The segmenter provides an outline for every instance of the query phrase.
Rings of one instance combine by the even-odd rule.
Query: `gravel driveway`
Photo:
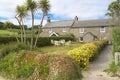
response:
[[[90,64],[90,70],[88,71],[83,71],[83,79],[81,80],[120,80],[120,78],[116,77],[111,77],[104,72],[103,71],[104,69],[105,71],[106,67],[107,69],[112,60],[112,46],[110,45],[108,46],[103,50],[95,61]]]

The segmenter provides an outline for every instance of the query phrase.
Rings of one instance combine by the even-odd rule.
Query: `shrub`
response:
[[[59,37],[50,37],[50,41],[51,39],[55,40],[58,40],[65,39],[65,41],[70,41],[68,40],[74,41],[74,37],[72,36],[61,36]]]
[[[11,44],[4,45],[2,49],[1,50],[1,56],[0,57],[4,57],[5,56],[11,52],[16,50],[17,49],[17,45],[16,47],[15,43],[9,43]]]
[[[112,37],[113,37],[113,57],[114,57],[115,54],[115,52],[120,52],[120,28],[119,27],[114,28],[112,32]],[[108,73],[112,73],[114,75],[120,74],[119,69],[120,68],[120,65],[119,66],[120,62],[118,63],[118,65],[115,64],[114,60],[113,60],[113,62],[109,65],[109,68],[106,70]],[[114,58],[113,58],[114,59]],[[118,72],[117,72],[118,71]]]
[[[50,55],[48,54],[39,54],[35,52],[31,51],[27,52],[23,51],[20,51],[20,52],[16,54],[17,53],[13,53],[9,54],[2,59],[0,61],[1,65],[0,63],[0,70],[2,73],[2,74],[4,73],[6,77],[10,78],[12,80],[38,80],[36,79],[47,80],[45,79],[50,80],[80,80],[81,78],[81,72],[78,65],[76,63],[70,56],[63,54]]]
[[[19,51],[20,50],[30,50],[30,45],[28,44],[20,43],[16,43],[16,45]]]
[[[14,59],[16,55],[16,53],[11,52],[13,53],[9,54],[5,57],[3,58],[5,59],[0,59],[0,71],[2,74],[2,76],[5,72],[6,75],[10,75],[15,71],[11,69],[13,69],[13,65]]]
[[[72,50],[70,50],[67,54],[73,57],[74,60],[75,58],[75,60],[79,65],[81,69],[86,70],[87,70],[89,65],[89,61],[95,60],[94,59],[97,55],[100,50],[102,50],[102,49],[105,45],[106,41],[97,41],[93,43],[87,43],[78,48],[76,48]]]
[[[99,49],[99,53],[103,48],[104,50],[104,48],[108,42],[108,40],[103,40],[101,41],[97,41],[93,42]]]
[[[0,44],[7,44],[8,43],[17,41],[15,37],[0,37]]]
[[[113,39],[113,53],[118,52],[120,52],[120,28],[114,28],[112,33]]]
[[[72,40],[73,42],[74,38],[72,37],[40,37],[39,39],[38,37],[37,47],[49,46],[52,45],[51,42],[51,40],[58,40],[65,39],[67,41]],[[0,37],[0,44],[7,44],[11,42],[17,42],[16,38],[14,37]],[[31,39],[32,38],[27,38],[28,43],[30,43]],[[20,39],[20,38],[19,37],[19,39]],[[34,40],[35,40],[35,39],[34,38]],[[24,44],[24,46],[25,46],[25,45]]]
[[[114,75],[116,74],[118,67],[115,63],[116,62],[112,62],[109,66],[109,68],[105,70],[106,72],[111,73]]]
[[[23,64],[16,69],[16,77],[19,78],[27,78],[31,76],[33,74],[35,65],[32,63],[26,63],[28,64]]]
[[[92,43],[87,43],[89,44],[86,44],[78,48],[76,48],[68,52],[68,54],[72,56],[79,65],[80,65],[81,69],[87,70],[88,68],[89,60],[95,56],[98,52],[98,50],[96,46]]]
[[[22,43],[8,43],[10,44],[6,44],[2,47],[1,51],[0,58],[5,56],[11,52],[18,52],[20,50],[29,50],[29,48],[30,50],[29,45],[26,45]]]
[[[68,33],[64,35],[61,35],[61,37],[70,37],[74,39],[75,38],[74,34],[70,33]]]

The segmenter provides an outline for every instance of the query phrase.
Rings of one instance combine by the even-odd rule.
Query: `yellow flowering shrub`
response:
[[[89,62],[92,60],[98,55],[100,47],[99,49],[99,43],[105,43],[103,42],[99,41],[95,43],[87,43],[83,45],[82,46],[69,51],[67,54],[71,56],[72,58],[73,56],[73,60],[74,58],[76,62],[80,65],[81,69],[85,70],[89,69]],[[103,46],[103,45],[102,44],[102,46]]]

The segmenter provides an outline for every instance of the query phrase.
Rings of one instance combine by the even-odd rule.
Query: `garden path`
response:
[[[82,72],[83,76],[83,79],[81,80],[120,80],[120,78],[116,77],[111,77],[108,75],[106,75],[108,74],[103,71],[108,68],[110,63],[111,63],[112,59],[112,46],[110,45],[106,47],[100,54],[97,59],[98,60],[96,60],[90,64],[90,70],[86,71],[84,71]]]

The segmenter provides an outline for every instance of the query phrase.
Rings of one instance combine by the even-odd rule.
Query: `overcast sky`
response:
[[[97,19],[102,19],[106,18],[105,14],[107,11],[108,6],[112,1],[116,1],[114,0],[50,0],[51,5],[51,9],[49,13],[51,18],[51,20],[55,21],[62,20],[70,20],[74,19],[75,16],[78,16],[79,18],[79,20]],[[18,24],[15,18],[14,19],[16,12],[15,14],[15,9],[17,5],[23,4],[26,1],[24,0],[0,0],[0,20],[1,22],[10,21],[14,23],[14,24]],[[39,9],[36,13],[35,19],[35,23],[36,25],[40,23],[41,16],[41,12]],[[25,20],[26,25],[31,25],[31,19],[29,15]],[[44,21],[44,25],[46,22],[46,18]]]

